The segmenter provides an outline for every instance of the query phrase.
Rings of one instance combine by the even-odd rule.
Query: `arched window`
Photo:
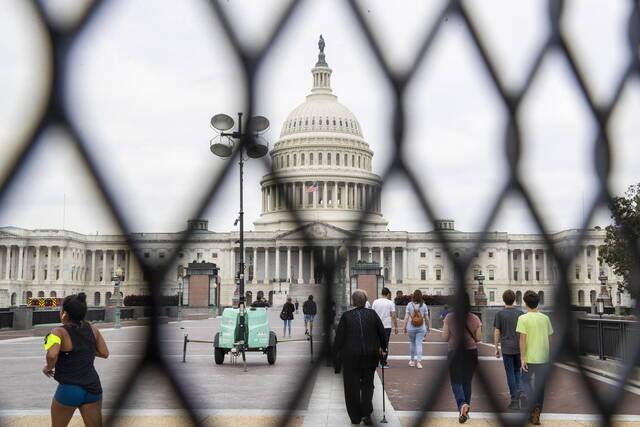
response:
[[[330,166],[332,162],[332,158],[331,153],[327,153],[327,165],[329,165]]]
[[[355,155],[352,155],[352,159],[351,157],[352,163],[351,161],[352,167],[355,167]]]
[[[50,297],[52,298],[56,298],[57,296],[57,295],[56,291],[51,291],[50,293]]]
[[[319,153],[318,156],[318,164],[321,165],[323,164],[323,153]]]
[[[346,154],[344,154],[344,165],[345,167],[348,166],[348,155]]]
[[[101,297],[100,292],[95,292],[94,295],[94,306],[99,306],[101,301],[100,302]]]
[[[15,292],[11,294],[10,305],[12,306],[16,306],[16,300],[17,296]]]
[[[362,157],[358,156],[358,168],[361,168],[361,158]]]
[[[313,165],[314,161],[314,153],[310,153],[309,158],[309,164],[312,165]]]
[[[591,305],[595,304],[596,300],[596,292],[595,290],[591,290],[590,293],[590,303]]]
[[[107,293],[106,291],[105,299],[105,303],[107,303],[107,305],[110,301],[112,296],[112,294],[109,290]]]
[[[38,297],[43,297],[45,296],[45,292],[43,291],[39,291],[38,293]]]
[[[33,294],[32,295],[32,291],[27,291],[26,296],[28,298],[32,298]]]
[[[304,167],[305,163],[305,155],[303,152],[300,157],[301,162],[301,166],[302,164]]]
[[[522,293],[521,291],[517,291],[516,294],[516,304],[518,305],[522,305]]]
[[[544,305],[544,291],[540,291],[538,292],[539,300],[539,305]]]
[[[336,153],[335,158],[335,162],[338,167],[340,164],[340,157],[339,153]]]
[[[286,160],[286,167],[289,167],[290,165],[290,157],[291,156],[287,155]]]
[[[578,293],[578,305],[580,306],[584,306],[585,304],[585,294],[584,290],[579,290]]]
[[[294,167],[297,166],[297,154],[293,154],[293,165]]]

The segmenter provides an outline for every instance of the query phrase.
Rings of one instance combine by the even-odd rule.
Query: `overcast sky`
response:
[[[183,229],[196,201],[225,162],[209,153],[209,140],[216,135],[208,124],[213,113],[234,114],[242,108],[243,90],[239,66],[220,27],[202,1],[115,1],[110,1],[74,50],[68,84],[72,115],[90,145],[89,149],[119,200],[134,231],[174,231]],[[408,97],[407,161],[423,184],[424,195],[434,204],[438,216],[456,219],[457,230],[478,231],[507,176],[503,137],[506,114],[460,20],[451,16],[415,76]],[[342,1],[304,1],[271,52],[259,76],[258,113],[269,117],[272,126],[266,137],[273,144],[288,113],[304,100],[312,85],[310,70],[317,58],[317,39],[321,32],[326,40],[326,59],[333,71],[332,82],[334,93],[356,116],[374,153],[373,170],[382,174],[392,155],[390,128],[392,114],[389,88],[351,14]],[[593,164],[594,124],[561,55],[548,55],[521,112],[525,145],[522,174],[552,231],[578,227],[596,192]],[[50,128],[0,208],[0,224],[32,228],[62,228],[88,233],[118,232],[65,134]],[[41,37],[25,1],[4,1],[0,22],[0,130],[0,170],[6,170],[40,99],[46,62]],[[607,102],[627,61],[625,32],[630,3],[626,1],[568,1],[565,18],[567,34],[599,102]],[[547,31],[545,1],[485,0],[468,4],[507,85],[517,89]],[[397,70],[407,68],[424,33],[432,25],[442,2],[389,2],[381,1],[361,2],[390,61]],[[640,85],[636,80],[626,88],[610,129],[614,148],[612,188],[618,194],[640,179]],[[422,231],[431,229],[402,176],[388,180],[383,191],[383,212],[392,230]],[[245,46],[261,45],[282,6],[282,2],[229,1],[224,1]],[[231,231],[237,208],[237,165],[206,213],[212,230]],[[505,205],[492,229],[517,233],[537,231],[520,200],[514,197]],[[250,161],[246,168],[246,211],[248,227],[259,214],[259,179],[267,170],[262,161]],[[594,223],[604,225],[610,220],[603,209]],[[53,5],[76,3],[66,0]]]

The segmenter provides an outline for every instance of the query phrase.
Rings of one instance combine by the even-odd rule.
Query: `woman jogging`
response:
[[[283,306],[280,316],[284,323],[283,328],[283,337],[286,337],[287,327],[289,331],[289,337],[291,337],[291,327],[294,316],[295,307],[293,303],[291,297],[287,297],[287,302]]]
[[[94,367],[95,356],[107,359],[109,352],[107,346],[102,336],[97,328],[84,321],[87,310],[86,296],[83,292],[79,294],[67,296],[63,301],[61,313],[62,326],[53,329],[45,339],[46,363],[42,371],[49,378],[53,377],[59,384],[52,400],[51,409],[52,427],[66,427],[78,407],[85,425],[89,427],[102,427],[101,407],[102,403],[102,390],[99,377]]]

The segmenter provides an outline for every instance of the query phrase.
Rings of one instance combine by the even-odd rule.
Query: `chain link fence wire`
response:
[[[584,388],[596,406],[604,425],[610,425],[624,391],[624,382],[618,382],[615,392],[602,397],[585,374],[575,343],[571,337],[570,286],[568,280],[571,265],[585,239],[586,231],[597,210],[610,205],[613,197],[609,186],[612,150],[609,127],[610,119],[620,100],[624,87],[630,79],[640,77],[640,2],[633,1],[626,28],[628,61],[617,82],[614,95],[608,103],[597,103],[573,52],[571,44],[563,34],[563,14],[565,1],[549,0],[547,4],[549,32],[542,46],[535,52],[522,86],[515,90],[508,90],[487,44],[475,23],[473,15],[463,1],[451,0],[444,5],[433,25],[424,29],[420,46],[407,71],[393,72],[360,5],[354,0],[345,0],[359,29],[392,91],[392,132],[393,158],[382,175],[383,182],[394,176],[405,179],[421,207],[427,222],[434,225],[433,233],[454,267],[456,280],[456,309],[462,311],[462,294],[465,290],[464,278],[472,263],[471,256],[452,257],[452,243],[446,233],[435,227],[435,204],[427,198],[421,175],[409,167],[403,158],[406,141],[405,132],[408,125],[405,107],[408,86],[426,60],[446,17],[458,17],[467,31],[508,117],[503,137],[509,176],[505,185],[497,191],[495,200],[470,254],[478,250],[488,239],[488,233],[508,197],[519,197],[527,207],[559,272],[554,298],[555,327],[559,345],[552,349],[550,365],[559,360],[576,362]],[[558,53],[567,61],[571,75],[597,126],[597,134],[593,142],[593,165],[599,184],[597,196],[589,208],[578,238],[569,251],[562,251],[556,246],[520,173],[520,162],[523,145],[519,116],[523,101],[529,94],[533,81],[540,72],[542,61],[552,52]],[[98,0],[88,4],[74,23],[61,29],[47,15],[43,2],[32,2],[33,13],[46,39],[48,67],[43,73],[46,80],[44,102],[35,121],[26,125],[18,154],[0,178],[0,204],[6,200],[8,190],[37,147],[47,129],[57,127],[67,132],[76,150],[90,172],[95,185],[142,269],[153,301],[152,320],[147,332],[144,356],[132,370],[121,390],[108,424],[113,425],[141,374],[152,371],[167,378],[194,425],[199,425],[200,418],[181,381],[164,355],[160,344],[159,311],[163,280],[191,235],[185,232],[170,257],[160,264],[152,264],[141,256],[137,241],[131,238],[131,227],[114,195],[116,191],[99,171],[96,159],[87,148],[88,141],[72,118],[67,101],[68,69],[70,52],[107,2]],[[295,12],[302,2],[293,0],[287,4],[263,46],[259,48],[244,48],[221,2],[207,1],[211,25],[220,25],[243,69],[242,79],[245,86],[244,117],[252,117],[257,95],[256,76],[272,47],[295,18]],[[334,321],[330,303],[337,295],[337,266],[333,260],[315,257],[325,276],[323,324],[324,334],[320,354],[303,374],[281,420],[281,425],[288,425],[297,411],[300,397],[312,385],[314,376],[331,355],[331,332]],[[480,383],[487,390],[494,413],[503,426],[520,426],[526,424],[527,413],[507,417],[503,416],[497,393],[487,373],[480,367],[477,372]],[[231,170],[234,162],[228,162],[224,169],[212,176],[203,196],[192,208],[192,219],[201,216]],[[436,399],[447,386],[447,370],[442,369],[434,380],[423,387],[423,416],[416,423],[424,423]],[[633,297],[640,288],[640,243],[636,240],[632,246],[635,263],[630,281]],[[633,349],[621,378],[627,378],[640,358],[640,339]],[[290,200],[284,202],[299,227],[305,225]],[[346,247],[367,238],[366,233],[355,232],[351,241],[343,242]],[[323,246],[305,231],[305,245],[312,248]],[[252,135],[246,135],[239,143],[244,148],[252,143]],[[457,328],[463,329],[465,316],[457,316]],[[366,208],[361,215],[358,230],[363,230]],[[236,150],[231,160],[237,160],[241,150]],[[276,182],[280,183],[281,176],[275,171]],[[463,351],[461,339],[456,352]],[[271,168],[269,161],[263,158],[267,169]],[[548,371],[542,380],[550,378]]]

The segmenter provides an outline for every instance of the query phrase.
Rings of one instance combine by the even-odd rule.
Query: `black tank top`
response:
[[[60,352],[55,367],[54,379],[61,384],[71,384],[81,386],[91,393],[96,394],[102,393],[101,383],[98,375],[94,367],[96,344],[96,340],[92,329],[89,323],[83,321],[80,325],[68,324],[63,326],[71,338],[73,349],[69,352]]]

